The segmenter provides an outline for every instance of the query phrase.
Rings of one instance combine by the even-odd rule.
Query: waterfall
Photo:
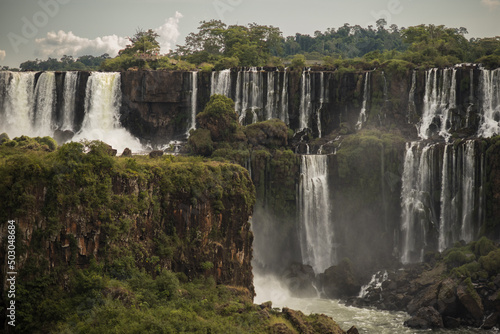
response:
[[[186,135],[190,136],[189,135],[190,130],[192,130],[196,129],[196,123],[197,101],[197,89],[198,91],[197,78],[198,73],[197,71],[193,71],[192,73],[191,71],[191,123],[187,131]]]
[[[98,139],[110,145],[119,151],[121,151],[127,147],[134,151],[141,151],[143,148],[139,141],[121,126],[119,119],[119,112],[121,104],[120,73],[110,73],[92,72],[88,80],[86,89],[85,112],[82,128],[72,140],[77,141],[84,139],[94,140]]]
[[[469,98],[469,105],[467,109],[466,118],[466,127],[469,127],[470,114],[474,105],[474,70],[472,69],[470,69],[470,86],[469,91],[470,89]]]
[[[451,137],[448,130],[452,127],[449,123],[451,109],[456,108],[456,69],[449,69],[439,70],[435,68],[426,72],[426,83],[424,99],[424,108],[419,130],[419,136],[423,139],[428,139],[431,135],[438,130],[438,134],[447,140]],[[441,73],[440,77],[437,73]]]
[[[55,109],[56,93],[56,89],[55,76],[54,72],[43,72],[38,79],[35,89],[35,94],[34,101],[35,99],[34,122],[34,133],[39,136],[52,136],[55,129],[53,121],[53,113]]]
[[[311,265],[316,273],[321,273],[336,262],[336,257],[333,240],[334,237],[333,226],[330,216],[330,204],[328,180],[328,156],[324,155],[301,155],[301,175],[299,189],[299,205],[301,224],[300,222],[299,233],[303,263]]]
[[[5,89],[5,92],[3,104],[3,120],[1,125],[0,123],[1,132],[7,132],[11,138],[23,135],[34,135],[32,124],[33,122],[35,72],[25,72],[21,73],[17,72],[5,72],[11,78],[9,83],[7,78],[5,80],[8,85]]]
[[[462,156],[462,175],[461,180],[462,202],[462,212],[461,239],[467,242],[471,242],[474,238],[475,234],[474,229],[474,222],[476,217],[474,217],[475,197],[475,191],[476,187],[475,182],[476,178],[475,159],[475,141],[467,141],[466,144],[461,146]]]
[[[281,96],[281,112],[280,119],[289,126],[288,105],[288,90],[287,73],[287,69],[285,68],[283,76],[283,80]]]
[[[311,77],[309,69],[302,71],[301,88],[301,96],[300,113],[299,120],[300,122],[299,127],[299,131],[303,130],[308,128],[309,117],[311,113]]]
[[[266,114],[266,120],[276,118],[276,111],[275,90],[275,79],[274,79],[277,72],[274,72],[271,71],[267,72],[267,93]]]
[[[408,112],[407,121],[410,125],[413,114],[414,116],[416,113],[415,95],[416,89],[416,71],[415,69],[412,73],[412,81],[410,90],[409,95],[409,101]]]
[[[77,94],[76,90],[78,79],[78,72],[66,72],[64,78],[63,101],[63,121],[62,125],[61,130],[67,130],[74,131],[75,104],[75,99]]]
[[[322,134],[321,129],[321,115],[320,113],[322,109],[324,101],[325,96],[324,77],[324,72],[320,72],[320,105],[318,109],[316,114],[317,122],[318,138],[321,138]]]
[[[230,92],[231,94],[231,84],[230,69],[220,71],[216,72],[212,72],[211,79],[211,95],[220,94],[218,95],[223,95],[227,97],[231,97]]]
[[[480,85],[482,94],[481,103],[481,121],[478,132],[478,137],[491,137],[500,134],[500,69],[492,70],[481,69],[480,80]]]
[[[364,86],[363,91],[364,89],[363,96],[363,101],[361,110],[359,115],[357,124],[356,125],[356,129],[359,130],[361,129],[363,125],[366,121],[366,108],[367,102],[369,95],[369,84],[370,72],[366,72],[365,75]],[[385,88],[384,90],[384,97],[385,95]]]

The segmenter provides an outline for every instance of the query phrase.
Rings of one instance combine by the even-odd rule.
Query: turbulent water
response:
[[[500,331],[496,330],[463,329],[455,330],[436,330],[432,331],[411,329],[404,326],[404,321],[410,318],[408,314],[404,312],[384,311],[378,310],[371,308],[361,308],[346,306],[339,300],[334,300],[315,298],[295,298],[291,296],[289,291],[283,287],[277,278],[273,276],[254,273],[254,282],[256,294],[254,301],[257,305],[268,301],[272,301],[273,307],[281,308],[286,307],[304,312],[305,314],[316,313],[328,315],[336,321],[342,329],[346,331],[354,325],[360,333],[395,334],[433,333],[438,334],[451,334],[482,333],[486,334],[499,333]]]

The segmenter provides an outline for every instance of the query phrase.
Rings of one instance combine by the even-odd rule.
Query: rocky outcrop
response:
[[[353,272],[352,263],[347,260],[343,260],[337,265],[326,269],[324,273],[319,276],[320,285],[323,291],[328,298],[343,298],[355,295],[359,292],[361,286]]]

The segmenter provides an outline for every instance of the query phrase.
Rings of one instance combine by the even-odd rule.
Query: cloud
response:
[[[6,51],[4,50],[0,50],[0,61],[3,61],[5,59],[6,55]]]
[[[90,55],[97,56],[106,53],[113,57],[116,56],[119,50],[124,49],[129,42],[128,38],[112,35],[90,39],[74,35],[71,31],[67,32],[60,30],[57,32],[50,32],[43,38],[35,39],[36,45],[35,56],[44,59],[48,57],[59,58],[65,55],[70,55],[76,57],[84,55]],[[159,34],[158,41],[160,45],[162,53],[167,53],[175,44],[180,34],[178,27],[182,14],[176,11],[175,16],[167,19],[163,25],[155,29],[155,32]]]
[[[172,47],[176,42],[180,35],[178,26],[180,19],[184,16],[180,13],[176,12],[175,16],[170,18],[166,19],[164,24],[158,28],[154,29],[159,36],[158,41],[160,44],[161,52],[166,53],[172,49]]]
[[[494,8],[500,6],[500,0],[481,0],[481,3],[486,6],[490,8]]]

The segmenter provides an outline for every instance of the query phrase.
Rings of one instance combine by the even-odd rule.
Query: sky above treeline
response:
[[[337,28],[347,23],[364,27],[374,26],[377,19],[384,18],[389,26],[396,23],[400,28],[424,24],[433,24],[456,28],[465,27],[469,31],[467,38],[500,36],[500,0],[310,0],[306,1],[284,0],[0,0],[0,65],[14,67],[27,60],[54,58],[70,55],[76,58],[83,55],[97,56],[107,53],[113,57],[128,44],[127,36],[133,36],[137,29],[154,29],[158,34],[162,53],[166,53],[177,44],[184,44],[185,37],[191,32],[196,32],[200,21],[218,19],[229,25],[234,24],[246,25],[254,22],[261,25],[271,25],[280,28],[285,37],[299,33],[313,35],[315,31],[324,31],[330,28]]]

